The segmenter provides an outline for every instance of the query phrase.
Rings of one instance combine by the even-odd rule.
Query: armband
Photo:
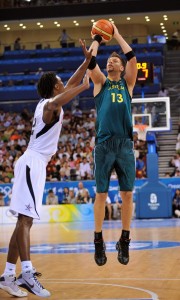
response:
[[[97,62],[96,64],[96,57],[94,56],[92,56],[91,60],[88,66],[88,69],[93,70],[96,66]]]
[[[102,40],[102,37],[100,35],[96,34],[93,38],[93,40],[98,42],[100,44]]]
[[[132,59],[134,56],[135,58],[135,53],[132,51],[130,51],[125,54],[125,55],[128,61]]]

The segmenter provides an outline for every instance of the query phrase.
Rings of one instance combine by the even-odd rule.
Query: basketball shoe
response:
[[[94,240],[95,250],[94,258],[96,263],[98,266],[102,266],[102,265],[106,264],[107,260],[106,253],[105,254],[106,247],[104,242],[102,238],[101,240]]]
[[[25,272],[22,272],[17,279],[17,285],[18,285],[26,289],[31,293],[41,297],[50,297],[51,295],[49,291],[44,288],[38,280],[37,277],[41,276],[41,273],[35,272],[35,271],[34,267],[33,269]]]
[[[8,293],[13,296],[20,297],[27,297],[28,295],[28,293],[21,290],[17,284],[16,281],[16,277],[13,275],[4,275],[0,277],[0,288],[7,292]]]
[[[116,249],[118,252],[118,257],[117,257],[119,262],[122,264],[127,265],[129,261],[129,249],[130,239],[128,239],[120,238],[120,239],[116,244]]]

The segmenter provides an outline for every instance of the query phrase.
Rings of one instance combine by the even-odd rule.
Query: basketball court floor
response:
[[[108,261],[105,266],[100,267],[95,264],[93,257],[94,246],[93,245],[93,234],[94,226],[93,222],[62,223],[44,224],[34,224],[31,233],[31,258],[36,269],[44,275],[40,280],[44,287],[52,292],[51,300],[87,300],[91,299],[112,300],[116,299],[121,300],[180,300],[180,219],[151,219],[147,220],[132,220],[130,252],[130,261],[127,266],[121,265],[117,260],[117,253],[115,249],[115,244],[119,237],[121,224],[121,221],[104,221],[104,239],[106,243]],[[0,225],[0,273],[3,272],[6,259],[8,242],[15,225]],[[14,298],[0,289],[0,300],[6,300]],[[33,300],[41,298],[28,293],[28,297],[23,299]],[[20,271],[20,264],[18,260],[17,271],[17,276]]]

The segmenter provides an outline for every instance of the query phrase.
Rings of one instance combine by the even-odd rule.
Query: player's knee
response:
[[[33,218],[25,215],[19,214],[18,219],[18,221],[19,225],[23,225],[29,227],[30,229],[33,223]]]
[[[103,193],[99,192],[96,192],[96,201],[100,201],[101,203],[105,203],[107,198],[107,194],[109,193],[105,192],[101,192]]]
[[[132,191],[121,191],[121,194],[122,200],[126,201],[130,201],[131,202],[133,198],[133,196],[132,198],[133,194]]]

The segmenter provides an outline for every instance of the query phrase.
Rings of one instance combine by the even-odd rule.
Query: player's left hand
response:
[[[114,32],[113,36],[116,40],[116,38],[119,34],[118,28],[117,28],[115,24],[112,24],[114,28]]]

